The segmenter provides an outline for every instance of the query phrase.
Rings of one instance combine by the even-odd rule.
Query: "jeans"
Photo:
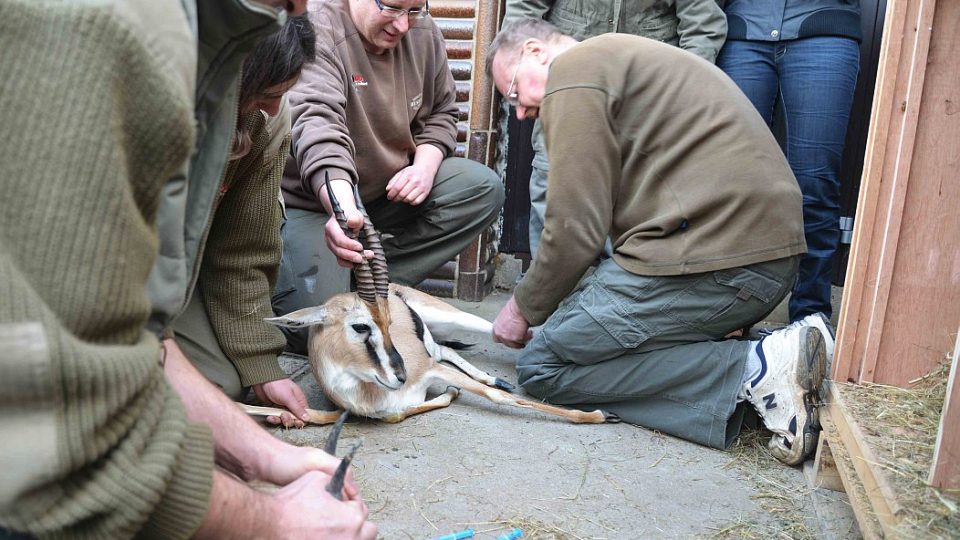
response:
[[[775,105],[781,103],[786,126],[784,146],[787,159],[799,184],[803,197],[804,228],[808,252],[801,261],[798,280],[789,304],[789,317],[793,322],[817,311],[832,316],[830,272],[840,239],[839,219],[840,169],[849,115],[859,68],[859,44],[850,38],[824,36],[777,42],[731,40],[727,42],[718,57],[717,65],[734,80],[752,102],[768,125],[772,124]]]

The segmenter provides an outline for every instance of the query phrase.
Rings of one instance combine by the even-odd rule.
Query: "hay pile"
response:
[[[813,523],[809,522],[813,511],[809,488],[797,488],[796,481],[788,478],[788,468],[774,458],[766,448],[772,433],[765,429],[744,429],[730,450],[733,455],[724,468],[734,468],[755,483],[757,494],[751,497],[773,518],[767,523],[741,517],[730,520],[708,536],[714,539],[759,539],[810,540],[817,538]]]
[[[848,410],[857,423],[874,453],[903,510],[900,535],[904,538],[960,538],[960,491],[940,491],[926,485],[930,471],[951,364],[948,359],[932,372],[914,381],[909,389],[875,384],[835,384]]]

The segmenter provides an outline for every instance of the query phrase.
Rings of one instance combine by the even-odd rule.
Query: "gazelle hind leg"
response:
[[[442,301],[414,288],[391,284],[391,290],[400,296],[406,304],[418,314],[425,324],[441,341],[449,339],[456,339],[461,336],[463,332],[471,332],[479,334],[489,335],[492,330],[492,323],[478,316],[460,310]]]
[[[309,423],[320,425],[332,424],[338,420],[343,411],[321,411],[307,408],[307,412],[309,416]],[[290,412],[285,409],[279,408],[257,406],[238,403],[236,404],[247,414],[253,416],[275,416],[279,417],[283,412]]]
[[[455,387],[449,386],[445,392],[435,397],[420,404],[412,406],[399,413],[381,418],[384,421],[391,423],[397,423],[409,417],[431,411],[437,409],[448,407],[459,394],[459,390]]]
[[[431,370],[433,375],[472,393],[482,396],[497,404],[533,409],[545,413],[562,417],[573,423],[595,423],[618,422],[619,418],[616,415],[599,410],[589,412],[555,406],[544,403],[523,399],[498,389],[484,385],[456,370],[441,364],[436,364]]]
[[[473,365],[453,350],[447,347],[439,346],[440,360],[447,361],[455,366],[473,379],[489,386],[495,387],[508,392],[512,392],[515,388],[512,384],[504,380],[491,375]]]

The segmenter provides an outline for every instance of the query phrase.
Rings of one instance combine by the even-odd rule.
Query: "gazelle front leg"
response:
[[[309,417],[308,422],[314,424],[322,425],[331,424],[337,421],[342,413],[342,410],[334,411],[322,411],[306,408]],[[253,416],[275,416],[279,417],[283,412],[290,412],[285,409],[250,405],[238,403],[236,404],[247,414]]]
[[[442,346],[438,346],[438,350],[440,355],[440,360],[449,362],[475,380],[492,387],[498,388],[505,391],[510,392],[515,391],[515,386],[507,381],[491,375],[478,368],[470,363],[456,352],[448,347]]]
[[[411,416],[431,411],[437,409],[448,407],[459,394],[459,389],[453,386],[448,386],[445,392],[436,397],[417,405],[412,406],[398,413],[380,418],[387,423],[397,423]]]

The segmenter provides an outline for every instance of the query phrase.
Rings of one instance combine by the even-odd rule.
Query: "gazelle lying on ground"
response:
[[[562,408],[520,398],[506,392],[512,385],[493,377],[470,364],[445,343],[461,339],[463,332],[491,333],[492,324],[482,318],[466,313],[415,289],[388,284],[386,263],[379,237],[355,192],[358,207],[364,218],[361,242],[375,254],[374,259],[354,266],[358,292],[337,295],[321,306],[305,308],[283,316],[265,319],[277,325],[297,328],[310,327],[308,351],[314,374],[327,397],[344,410],[360,415],[396,423],[409,416],[448,406],[458,394],[458,387],[482,396],[496,403],[534,409],[563,417],[575,423],[600,423],[619,420],[616,416],[599,410],[588,412]],[[330,423],[337,419],[339,412],[308,411],[313,423]],[[345,232],[352,236],[337,200],[331,198],[334,213]],[[249,414],[280,415],[280,409],[244,406]],[[428,387],[435,385],[447,385],[446,392],[427,401]],[[458,369],[443,365],[441,361],[449,362]]]
[[[267,319],[275,324],[291,327],[310,327],[309,356],[315,377],[328,398],[343,409],[359,415],[397,423],[409,416],[448,406],[458,394],[457,386],[497,403],[534,409],[566,418],[574,423],[600,423],[616,418],[599,411],[587,412],[563,408],[519,398],[505,391],[512,389],[512,385],[490,375],[472,365],[443,342],[453,337],[462,338],[464,332],[490,333],[491,323],[479,317],[466,313],[415,289],[391,284],[386,304],[389,317],[388,333],[384,334],[369,306],[354,293],[337,295],[321,306],[298,310],[285,316]],[[310,411],[312,423],[330,423],[339,416],[339,412]],[[426,399],[428,387],[435,385],[449,385],[445,392],[430,400]],[[278,415],[278,409],[248,408],[250,413]],[[439,363],[447,361],[458,369]]]

